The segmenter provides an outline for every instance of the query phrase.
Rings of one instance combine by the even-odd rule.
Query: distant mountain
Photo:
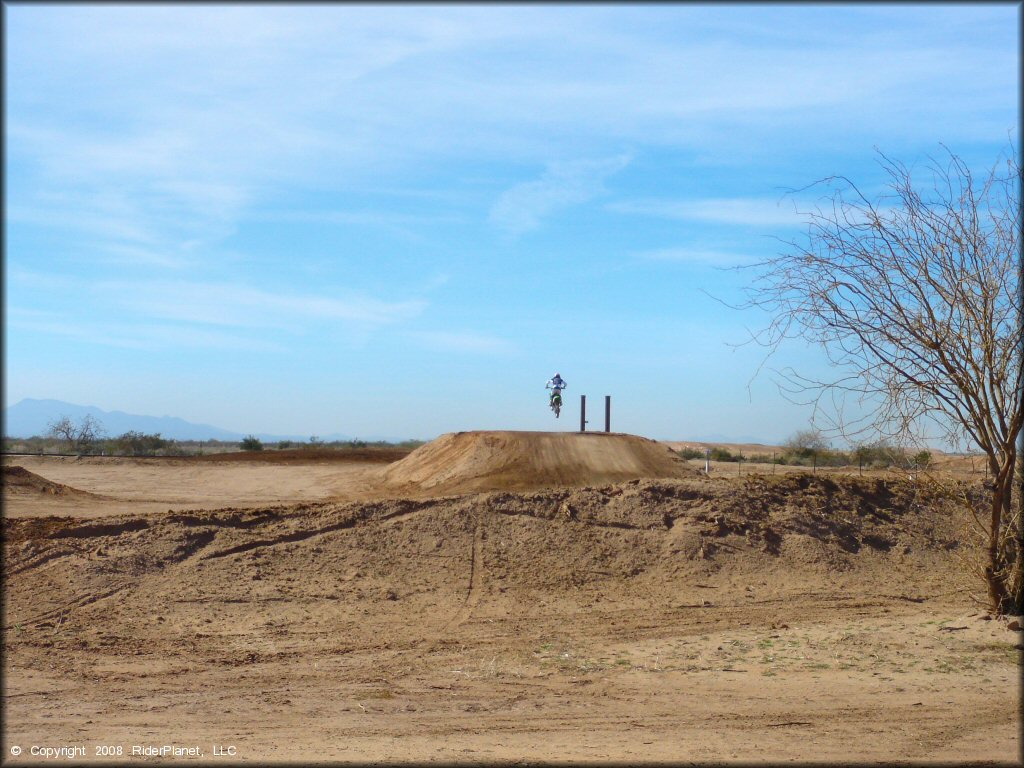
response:
[[[117,436],[129,431],[136,431],[148,434],[159,434],[166,439],[181,440],[208,440],[239,441],[247,435],[209,425],[192,423],[176,417],[166,416],[159,417],[129,414],[119,411],[105,411],[94,406],[84,406],[51,399],[25,399],[14,405],[4,409],[3,433],[5,437],[22,438],[45,435],[49,429],[49,425],[65,415],[77,423],[88,414],[101,423],[108,436]],[[285,436],[255,433],[257,438],[265,442],[277,442],[282,440],[305,441],[309,436]],[[348,440],[353,438],[341,434],[321,435],[323,441]]]
[[[108,412],[94,406],[84,406],[51,399],[26,399],[5,409],[3,431],[6,437],[29,437],[46,435],[51,423],[65,415],[77,423],[87,414],[100,422],[108,435],[115,436],[132,430],[151,434],[158,433],[167,439],[184,440],[220,440],[231,441],[243,439],[244,435],[204,424],[194,424],[179,418],[167,416],[157,417],[130,414],[118,411]]]

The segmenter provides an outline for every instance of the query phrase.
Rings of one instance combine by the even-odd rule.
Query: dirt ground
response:
[[[614,433],[568,433],[505,431],[468,431],[443,435],[386,468],[381,476],[386,492],[403,496],[429,496],[497,490],[527,490],[556,486],[583,486],[640,478],[668,478],[693,477],[697,472],[664,444],[634,435]]]
[[[387,462],[372,454],[336,451],[334,459],[311,453],[305,458],[300,451],[281,451],[262,454],[215,455],[198,458],[131,458],[39,456],[5,456],[3,466],[17,466],[63,488],[41,489],[29,479],[4,477],[6,514],[21,516],[66,515],[80,517],[100,517],[115,514],[147,514],[231,506],[257,506],[315,501],[366,498],[365,489],[376,484],[381,469]],[[393,460],[404,457],[406,452],[392,452],[383,454]]]
[[[977,557],[960,510],[949,506],[922,480],[809,472],[710,477],[658,458],[660,447],[613,435],[545,454],[540,433],[463,433],[409,455],[198,460],[10,457],[4,459],[4,763],[49,763],[82,746],[84,762],[175,762],[162,748],[196,749],[176,762],[470,763],[969,762],[1020,764],[1020,633],[1010,619],[989,617],[980,603],[980,581],[966,570]],[[639,477],[604,479],[625,461]]]

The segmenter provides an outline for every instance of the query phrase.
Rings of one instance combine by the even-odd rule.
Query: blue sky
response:
[[[738,301],[751,273],[727,269],[773,254],[803,230],[789,190],[844,173],[870,193],[883,181],[875,148],[914,167],[947,145],[981,171],[1018,138],[1020,6],[1008,4],[301,5],[5,5],[5,406],[33,396],[149,415],[173,415],[242,432],[427,438],[467,429],[575,429],[580,394],[587,394],[592,428],[603,428],[603,395],[613,396],[613,429],[660,439],[781,439],[808,426],[811,410],[783,400],[768,373],[755,376],[764,351],[735,345],[764,320],[712,300]],[[825,367],[820,352],[792,343],[770,363],[812,372]],[[560,422],[547,410],[544,383],[557,370],[570,384]]]

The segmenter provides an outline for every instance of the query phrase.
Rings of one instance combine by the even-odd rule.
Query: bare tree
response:
[[[77,447],[80,452],[87,452],[93,448],[106,434],[102,423],[87,413],[80,421],[78,431],[78,443]]]
[[[930,433],[954,445],[972,444],[984,453],[992,476],[988,503],[986,580],[993,609],[1002,612],[1022,609],[1021,515],[1012,503],[1018,438],[1022,428],[1022,314],[1020,249],[1020,163],[1012,147],[983,178],[975,179],[965,161],[944,147],[942,162],[929,158],[926,186],[915,185],[909,169],[878,152],[879,163],[889,177],[885,194],[873,202],[847,177],[830,177],[810,187],[826,190],[813,210],[803,212],[809,225],[805,242],[786,242],[786,252],[751,266],[758,272],[741,307],[767,310],[771,321],[752,337],[774,353],[785,338],[800,337],[822,347],[835,373],[825,378],[806,377],[789,368],[779,372],[782,388],[834,419],[832,428],[848,436],[871,434],[905,443]]]
[[[812,428],[798,431],[785,441],[784,446],[787,450],[797,455],[808,456],[814,453],[830,450],[830,444],[820,430]]]
[[[77,429],[71,418],[67,415],[63,415],[48,425],[48,434],[56,439],[63,441],[68,451],[72,450],[75,444],[75,440]]]
[[[104,430],[102,424],[90,414],[85,414],[77,425],[73,421],[69,416],[64,415],[49,424],[48,434],[64,442],[69,451],[77,453],[88,453],[92,448],[104,435]]]

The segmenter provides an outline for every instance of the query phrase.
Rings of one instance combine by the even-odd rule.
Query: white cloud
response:
[[[112,318],[123,317],[122,326],[128,328],[163,322],[177,323],[191,332],[207,327],[220,327],[256,331],[273,329],[295,334],[319,327],[338,326],[352,330],[367,331],[410,321],[424,311],[428,303],[421,300],[388,301],[349,292],[337,297],[322,293],[268,290],[230,283],[206,283],[182,280],[102,280],[85,283],[69,274],[53,274],[16,267],[8,274],[12,292],[21,302],[33,294],[45,293],[52,299],[61,300],[72,295],[102,307],[103,314]],[[43,330],[43,320],[57,330],[47,315],[28,315],[29,307],[23,307],[21,317],[36,323],[35,330]],[[77,300],[69,303],[76,315],[87,316],[92,310]]]
[[[538,227],[542,219],[562,210],[588,201],[603,193],[605,180],[627,166],[631,158],[627,154],[615,157],[596,160],[577,160],[552,163],[540,179],[519,184],[504,192],[493,205],[490,212],[490,221],[497,226],[515,234],[520,234]]]
[[[224,238],[252,208],[286,189],[357,189],[403,169],[435,169],[452,160],[532,162],[570,152],[593,157],[623,145],[670,145],[711,158],[727,158],[741,135],[748,147],[754,134],[784,135],[789,145],[840,138],[819,129],[822,121],[864,133],[866,110],[873,115],[871,128],[918,136],[922,125],[946,120],[947,142],[1000,122],[991,107],[1017,88],[1017,48],[984,50],[966,32],[990,29],[1004,14],[962,10],[923,33],[919,28],[932,12],[761,9],[754,20],[703,6],[620,8],[393,6],[44,6],[8,8],[8,158],[31,175],[13,189],[15,203],[94,234],[97,227],[136,231],[122,239],[173,246],[182,240]],[[554,212],[593,198],[606,171],[583,162],[552,165],[541,178],[509,189],[491,209],[492,222],[511,232],[529,231]],[[41,200],[40,189],[66,189],[66,203]],[[955,23],[965,39],[940,36]],[[103,196],[121,199],[118,206],[96,203]],[[949,102],[958,103],[954,124],[947,116]]]
[[[443,211],[428,213],[405,213],[385,208],[378,209],[348,210],[283,210],[261,213],[257,216],[261,221],[299,223],[314,225],[369,227],[385,230],[402,236],[408,239],[421,239],[419,232],[437,225],[464,224],[468,220],[465,215]]]
[[[8,207],[6,214],[7,221],[16,224],[26,224],[51,230],[57,229],[66,230],[92,236],[93,242],[108,243],[126,243],[153,245],[156,241],[153,233],[139,223],[128,210],[118,210],[96,195],[86,201],[68,193],[41,196],[27,203],[16,203]]]
[[[791,200],[780,200],[763,198],[708,198],[699,200],[680,200],[646,199],[612,203],[606,206],[608,210],[618,213],[662,218],[756,227],[800,226],[804,221],[796,211]]]
[[[428,348],[440,351],[451,352],[481,354],[508,354],[513,352],[517,349],[512,343],[504,339],[492,336],[468,332],[417,332],[412,334],[413,338]]]
[[[670,263],[694,264],[723,267],[735,266],[749,262],[752,258],[746,255],[716,250],[686,247],[674,247],[636,252],[632,254],[635,258],[646,261]]]
[[[110,302],[143,316],[197,324],[232,326],[242,328],[277,328],[297,331],[312,322],[334,322],[370,328],[383,326],[415,318],[425,309],[425,302],[417,300],[389,302],[369,297],[351,294],[341,298],[309,293],[275,292],[230,283],[204,283],[185,281],[107,281],[98,283],[92,289],[105,294]]]
[[[79,318],[70,319],[59,313],[10,308],[7,326],[20,334],[35,333],[61,337],[82,344],[95,345],[140,351],[156,351],[170,349],[188,349],[245,350],[261,352],[285,352],[287,348],[274,341],[211,329],[143,322],[132,324],[98,322]]]
[[[158,267],[172,269],[182,269],[195,264],[195,260],[181,251],[172,251],[155,248],[147,248],[117,243],[101,244],[95,245],[95,253],[100,254],[107,254],[106,262],[128,266]],[[187,243],[182,243],[182,249],[187,248]]]

